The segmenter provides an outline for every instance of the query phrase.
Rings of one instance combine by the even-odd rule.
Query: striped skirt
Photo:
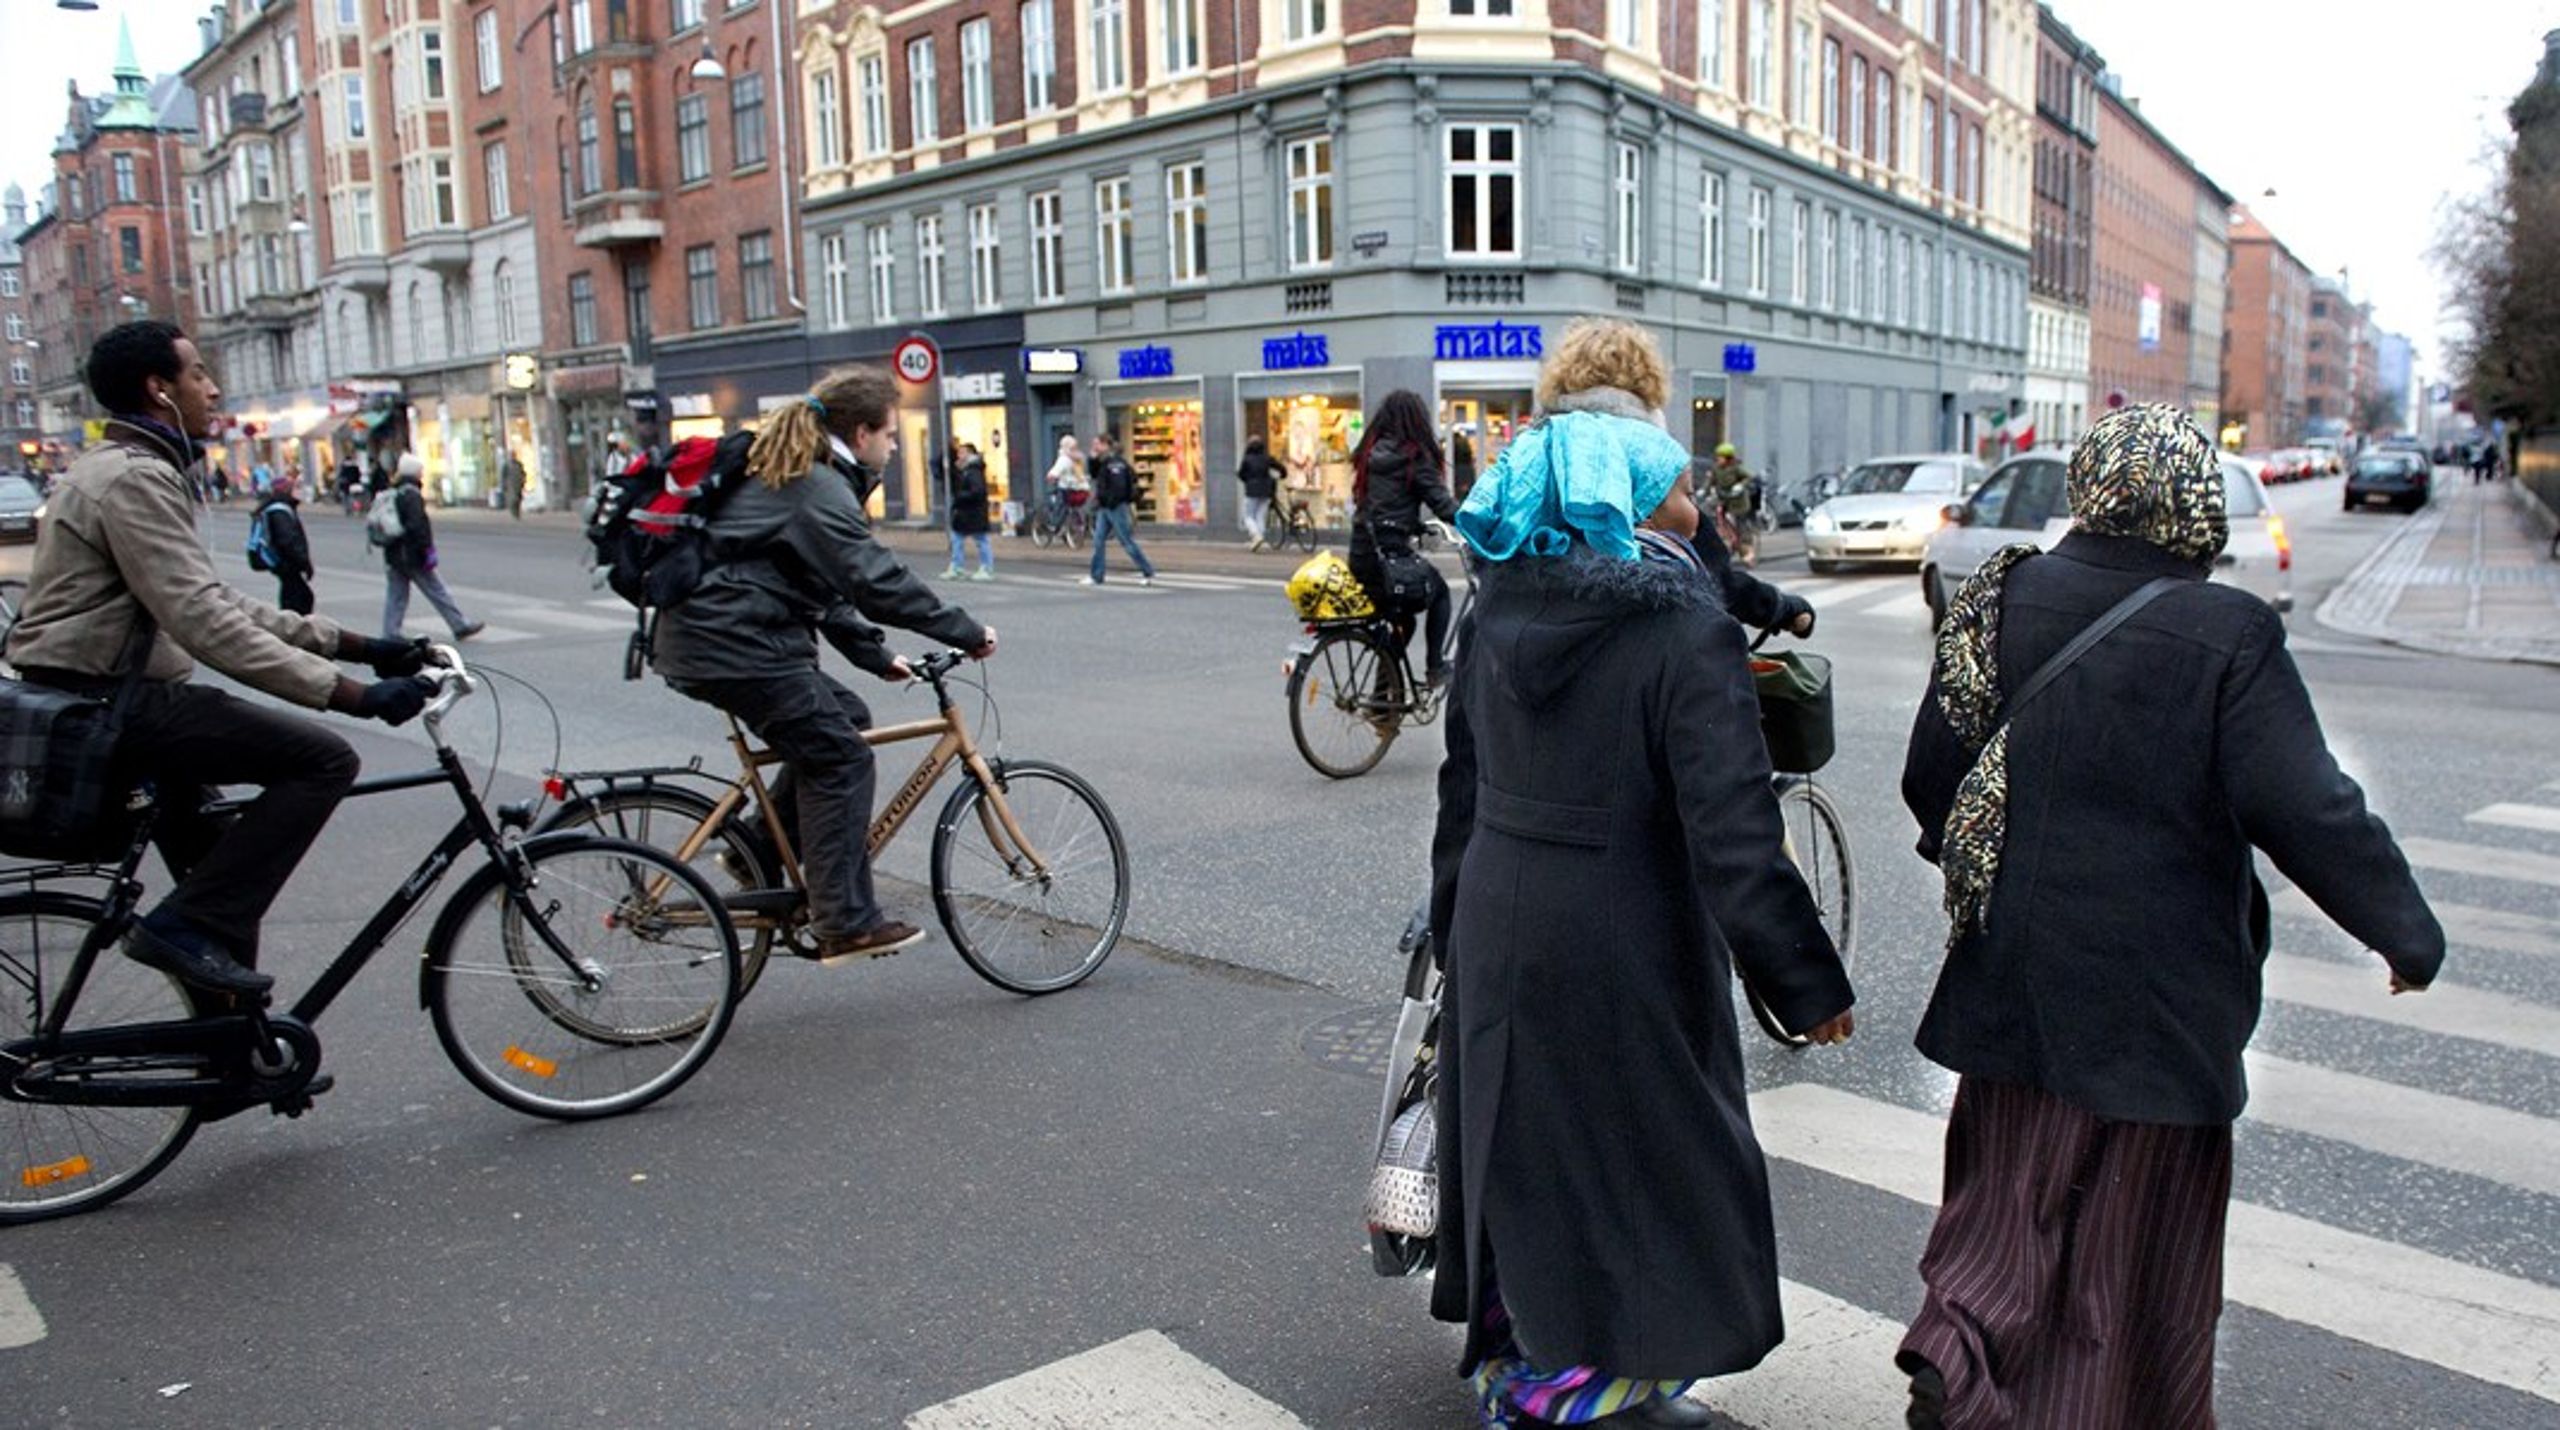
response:
[[[2222,1293],[2224,1228],[2232,1174],[2231,1129],[2107,1121],[2032,1087],[1967,1077],[1961,1080],[1947,1132],[1944,1202],[1920,1264],[1927,1297],[1896,1358],[1906,1374],[1933,1365],[1946,1380],[1946,1430],[2184,1430],[2213,1427],[2213,1360]]]

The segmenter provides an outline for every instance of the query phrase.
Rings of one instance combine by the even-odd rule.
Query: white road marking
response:
[[[2399,841],[2403,853],[2414,866],[2560,888],[2560,856],[2416,836]]]
[[[2344,1143],[2388,1156],[2476,1176],[2539,1195],[2560,1197],[2560,1124],[2512,1110],[2251,1051],[2245,1058],[2251,1094],[2247,1120]]]
[[[2439,981],[2420,994],[2392,996],[2388,991],[2388,968],[2377,955],[2364,965],[2343,964],[2316,958],[2274,955],[2265,962],[2266,996],[2285,1002],[2408,1027],[2444,1036],[2466,1038],[2547,1057],[2560,1057],[2560,1010],[2496,992]]]
[[[6,1263],[0,1263],[0,1349],[9,1349],[34,1344],[46,1338],[48,1331],[45,1321],[12,1267]]]
[[[905,1419],[907,1430],[1159,1430],[1167,1426],[1216,1427],[1220,1430],[1306,1430],[1304,1422],[1188,1353],[1161,1333],[1150,1329],[916,1412]]]
[[[2560,807],[2503,802],[2493,804],[2466,814],[2465,819],[2469,822],[2510,827],[2541,832],[2560,833]]]
[[[2550,1401],[2560,1402],[2560,1360],[2549,1349],[2560,1337],[2560,1290],[2245,1202],[2231,1204],[2226,1241],[2226,1299]],[[1929,1206],[1939,1202],[1944,1130],[1942,1119],[1814,1084],[1802,1083],[1752,1095],[1753,1123],[1766,1153]]]
[[[1863,616],[1902,619],[1913,617],[1926,617],[1928,610],[1926,595],[1913,589],[1891,600],[1882,602],[1857,613]]]
[[[1902,581],[1858,583],[1862,588],[1817,604],[1817,616],[1835,613],[1867,615],[1896,604],[1905,596],[1917,601],[1922,599],[1919,592]]]
[[[1691,1395],[1727,1418],[1768,1430],[1810,1426],[1874,1426],[1900,1423],[1908,1402],[1908,1383],[1891,1362],[1905,1329],[1901,1323],[1791,1280],[1780,1281],[1786,1338],[1759,1366],[1748,1372],[1704,1382]]]
[[[2496,950],[2543,957],[2560,957],[2560,920],[2430,898],[2429,904],[2453,945]],[[2328,923],[2327,917],[2306,894],[2291,888],[2271,894],[2271,909],[2280,917]]]
[[[559,607],[518,604],[493,609],[490,613],[500,622],[519,621],[577,631],[626,634],[635,628],[635,620],[626,605],[624,618],[614,619]]]

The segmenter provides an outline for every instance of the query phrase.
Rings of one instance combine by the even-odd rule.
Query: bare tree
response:
[[[2461,380],[2478,414],[2533,426],[2560,424],[2560,264],[2552,260],[2560,251],[2560,84],[2538,84],[2524,91],[2508,109],[2515,138],[2505,146],[2488,190],[2451,207],[2432,253],[2447,278],[2455,333],[2447,343],[2451,371]]]

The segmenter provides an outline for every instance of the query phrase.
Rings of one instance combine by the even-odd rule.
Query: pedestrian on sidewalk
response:
[[[379,500],[390,500],[397,517],[398,534],[387,539],[382,548],[387,579],[383,629],[385,639],[400,639],[412,585],[425,594],[458,641],[471,639],[485,628],[482,623],[467,618],[447,590],[438,570],[439,556],[422,490],[423,462],[414,452],[403,452],[397,461],[393,488]]]
[[[957,462],[952,467],[949,526],[950,560],[945,577],[989,581],[993,580],[989,511],[990,493],[985,462],[974,444],[960,443]],[[978,551],[978,567],[974,573],[964,573],[965,546],[973,537]]]
[[[2249,593],[2207,580],[2228,535],[2225,486],[2213,442],[2175,407],[2151,403],[2110,412],[2084,435],[2067,468],[2072,530],[2046,555],[2020,544],[1999,551],[1952,598],[1908,751],[1902,790],[1921,828],[1920,853],[1941,867],[1951,928],[1947,956],[1915,1042],[1926,1057],[1960,1074],[1946,1141],[1944,1202],[1919,1266],[1928,1294],[1896,1357],[1912,1381],[1911,1427],[2211,1425],[2234,1122],[2246,1100],[2241,1056],[2259,1017],[2270,904],[2252,869],[2252,846],[2347,932],[2385,958],[2392,993],[2423,990],[2443,962],[2445,938],[2389,832],[2330,754],[2275,612]],[[2031,698],[2033,677],[2104,614],[2145,589],[2154,595]]]
[[[1258,434],[1249,438],[1237,471],[1243,498],[1240,525],[1248,537],[1248,550],[1259,551],[1269,544],[1266,522],[1277,491],[1280,465],[1269,456],[1266,438]]]
[[[263,560],[261,568],[275,575],[279,584],[278,606],[303,617],[314,613],[316,602],[311,582],[315,572],[307,536],[299,515],[298,477],[289,471],[273,481],[269,491],[251,517],[252,534],[249,545],[254,565]]]
[[[1107,542],[1116,537],[1139,571],[1141,586],[1153,586],[1155,571],[1135,537],[1131,510],[1137,493],[1137,475],[1130,463],[1116,452],[1111,436],[1105,432],[1092,438],[1089,471],[1095,511],[1090,569],[1081,584],[1099,586],[1105,580]]]
[[[505,503],[512,519],[520,521],[523,515],[526,495],[527,473],[524,465],[510,449],[505,456],[501,465],[501,478]]]
[[[1468,1325],[1460,1369],[1475,1387],[1483,1425],[1685,1426],[1715,1423],[1709,1408],[1681,1398],[1695,1380],[1751,1369],[1783,1338],[1767,1169],[1752,1133],[1732,984],[1737,963],[1786,1026],[1828,1044],[1853,1033],[1852,988],[1811,896],[1786,852],[1744,639],[1687,544],[1701,517],[1686,488],[1687,453],[1646,420],[1577,411],[1548,418],[1515,436],[1457,514],[1457,526],[1483,560],[1480,597],[1458,643],[1433,852],[1431,928],[1445,959],[1436,1146],[1440,1195],[1432,1314]]]

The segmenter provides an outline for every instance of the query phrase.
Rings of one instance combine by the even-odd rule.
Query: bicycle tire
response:
[[[27,590],[26,582],[13,579],[0,580],[0,651],[4,651],[9,635],[13,632],[24,606]],[[14,667],[7,663],[4,657],[0,657],[0,674],[15,675]]]
[[[993,765],[1013,820],[1047,867],[1047,875],[1027,875],[975,779],[962,781],[937,820],[929,868],[937,917],[965,963],[992,984],[1027,996],[1058,992],[1084,981],[1109,957],[1125,925],[1131,884],[1126,849],[1116,818],[1090,784],[1060,765],[1023,759]],[[987,884],[966,889],[959,855],[966,852]],[[1108,899],[1097,904],[1091,896],[1106,890]],[[1018,941],[1027,932],[1028,950]]]
[[[203,1118],[199,1107],[77,1106],[9,1100],[0,1100],[0,1141],[8,1165],[0,1168],[0,1226],[27,1223],[91,1211],[121,1198],[152,1180],[184,1150]],[[38,890],[0,897],[0,1049],[32,1039],[37,1007],[51,1008],[56,984],[107,910],[102,901],[66,893]],[[99,950],[68,1027],[73,1030],[129,1023],[181,1021],[194,1016],[193,999],[172,976],[134,962],[112,947]],[[14,1082],[15,1057],[0,1052],[0,1073]]]
[[[1313,554],[1317,548],[1317,532],[1311,515],[1302,505],[1291,509],[1289,525],[1291,533],[1305,554]]]
[[[1803,776],[1778,776],[1777,797],[1787,837],[1788,852],[1799,868],[1846,971],[1853,966],[1856,905],[1853,863],[1844,822],[1835,804],[1821,787]],[[1809,1040],[1788,1031],[1746,981],[1743,987],[1750,1009],[1764,1032],[1783,1045],[1793,1048],[1807,1047]]]
[[[1286,686],[1292,737],[1302,757],[1315,771],[1335,779],[1355,778],[1376,767],[1401,730],[1404,699],[1401,664],[1364,630],[1327,632],[1293,666]]]
[[[499,864],[484,865],[458,890],[439,917],[422,971],[422,993],[442,1047],[464,1079],[494,1100],[530,1115],[578,1121],[636,1110],[684,1084],[709,1060],[731,1024],[739,994],[736,936],[714,890],[693,869],[646,845],[564,832],[527,841],[520,849],[534,880],[523,895],[512,891]],[[540,937],[546,931],[564,946],[602,934],[626,941],[605,951],[581,943],[577,975],[559,968],[559,955]],[[667,1049],[666,1064],[625,1079],[623,1070],[650,1060]]]
[[[537,826],[535,834],[571,831],[643,844],[672,855],[715,810],[716,800],[696,789],[654,781],[648,784],[614,789],[563,804]],[[718,828],[696,855],[693,866],[723,899],[781,888],[787,883],[776,854],[746,805]],[[754,987],[769,961],[776,931],[767,925],[739,938],[739,992],[741,999]]]

